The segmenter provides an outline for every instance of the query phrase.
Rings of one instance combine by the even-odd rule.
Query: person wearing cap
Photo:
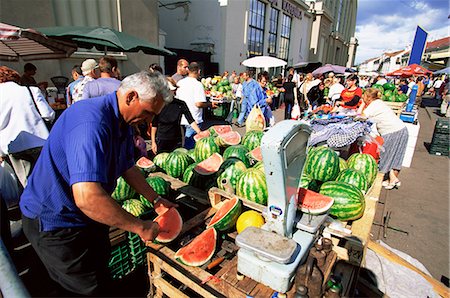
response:
[[[116,181],[120,176],[134,189],[152,203],[157,214],[161,214],[176,205],[160,197],[148,184],[135,164],[133,156],[133,126],[152,120],[172,98],[165,77],[158,73],[149,73],[144,71],[129,76],[124,79],[117,91],[93,100],[84,100],[74,105],[63,113],[52,129],[20,200],[20,207],[22,214],[23,231],[45,266],[51,278],[69,293],[58,293],[58,296],[115,296],[110,292],[111,286],[108,265],[111,250],[109,236],[109,226],[137,234],[143,241],[153,241],[159,232],[159,225],[155,222],[138,218],[127,212],[111,196],[116,186]]]
[[[203,115],[203,109],[208,107],[215,108],[218,106],[213,102],[207,102],[203,86],[198,80],[200,73],[200,69],[198,63],[192,61],[189,65],[189,72],[187,77],[179,81],[177,95],[179,99],[185,101],[195,121],[202,130],[204,126]],[[193,138],[196,133],[195,129],[191,126],[189,121],[187,121],[185,117],[183,117],[181,123],[186,126],[185,137],[185,142],[184,146],[186,149],[190,149],[194,148],[195,142]]]
[[[82,73],[84,77],[82,81],[77,84],[74,89],[72,100],[72,104],[83,99],[83,95],[84,89],[87,83],[96,79],[99,77],[98,68],[99,66],[97,62],[93,59],[87,59],[82,63],[81,67]]]
[[[100,77],[95,80],[92,80],[86,83],[82,95],[82,99],[85,99],[97,97],[108,94],[117,90],[121,82],[114,76],[117,72],[118,68],[117,60],[114,58],[109,56],[105,56],[100,59],[99,63]]]
[[[169,88],[173,95],[173,101],[165,106],[159,115],[155,116],[152,123],[151,137],[152,143],[152,151],[155,155],[162,152],[171,152],[177,148],[182,147],[182,131],[180,127],[182,116],[184,116],[189,124],[195,131],[196,133],[200,133],[201,131],[194,119],[186,103],[176,97],[176,93],[177,87],[175,82],[171,77],[167,77]]]
[[[172,74],[172,79],[174,79],[177,84],[181,79],[182,79],[188,76],[188,70],[189,64],[187,60],[183,59],[179,59],[177,62],[177,70],[175,74],[173,76]]]

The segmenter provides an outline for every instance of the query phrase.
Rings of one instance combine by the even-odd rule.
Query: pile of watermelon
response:
[[[408,100],[408,96],[406,94],[400,93],[397,90],[394,84],[390,83],[386,83],[383,85],[376,84],[371,87],[377,89],[381,92],[382,96],[381,100],[392,102],[405,102]]]
[[[331,149],[325,147],[309,148],[308,154],[300,181],[300,187],[321,195],[332,198],[334,202],[331,207],[330,214],[341,221],[355,220],[361,217],[364,213],[365,203],[364,195],[368,190],[375,179],[378,172],[378,166],[374,158],[368,154],[356,153],[350,156],[347,161],[341,158]],[[322,197],[316,199],[319,207],[310,208],[313,212],[322,211],[320,206],[325,205],[326,199]],[[307,193],[310,198],[317,196],[309,192]],[[311,205],[312,198],[307,204]],[[303,208],[300,204],[299,208]]]

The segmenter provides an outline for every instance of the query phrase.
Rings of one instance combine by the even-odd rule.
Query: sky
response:
[[[359,44],[356,53],[355,64],[358,64],[368,59],[378,57],[384,52],[388,52],[400,50],[413,43],[415,32],[418,24],[428,33],[427,41],[431,41],[445,37],[450,35],[450,9],[448,0],[358,0],[358,7],[356,31],[356,36]]]

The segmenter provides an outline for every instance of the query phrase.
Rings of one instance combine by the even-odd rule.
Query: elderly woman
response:
[[[408,132],[404,123],[395,114],[389,106],[388,106],[380,99],[382,95],[376,88],[368,88],[365,92],[362,98],[362,102],[358,110],[358,113],[366,117],[375,124],[378,132],[384,138],[384,151],[381,152],[379,166],[380,172],[384,173],[386,178],[382,185],[387,189],[398,188],[401,184],[401,183],[398,177],[400,172],[408,141]]]

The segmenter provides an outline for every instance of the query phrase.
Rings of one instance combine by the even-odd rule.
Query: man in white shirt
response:
[[[201,130],[205,130],[203,118],[203,108],[209,107],[216,108],[215,104],[211,102],[207,102],[203,86],[198,80],[200,73],[200,69],[198,63],[194,62],[190,62],[188,69],[188,76],[177,83],[178,87],[177,93],[177,97],[181,100],[185,101],[195,121]],[[181,124],[186,126],[185,137],[185,148],[190,149],[194,148],[195,142],[193,138],[196,133],[194,129],[189,124],[187,120],[183,116]]]
[[[409,80],[408,85],[408,90],[406,94],[408,96],[409,96],[411,92],[413,87],[416,85],[415,80],[415,79],[416,78],[412,77],[407,80]]]
[[[377,80],[375,84],[383,86],[383,85],[387,83],[387,80],[382,76],[378,76]]]

